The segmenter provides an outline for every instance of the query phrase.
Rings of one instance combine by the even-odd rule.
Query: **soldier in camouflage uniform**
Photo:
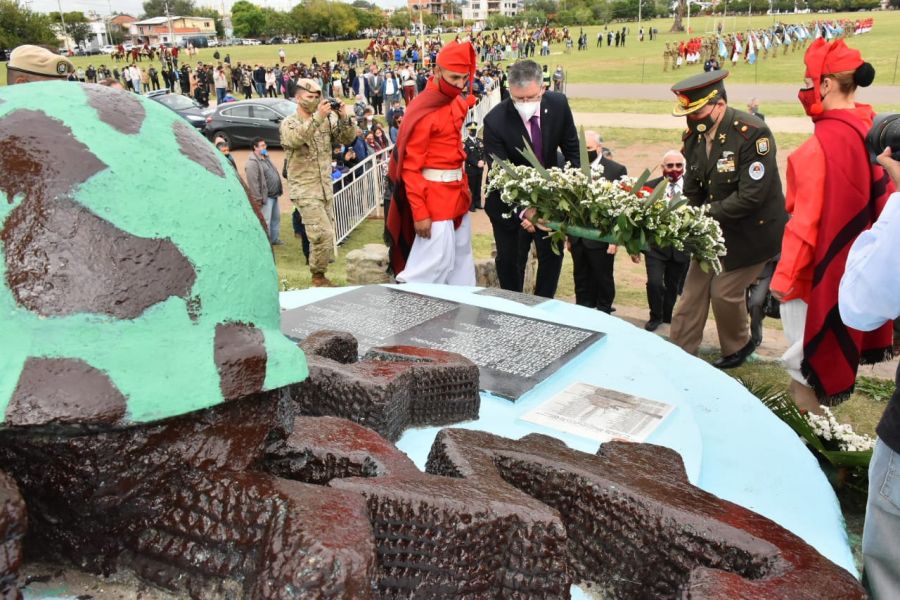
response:
[[[666,42],[666,47],[663,53],[664,65],[663,71],[665,72],[668,71],[669,65],[671,58],[671,52],[670,43]]]
[[[344,105],[338,115],[331,109],[329,100],[323,99],[320,86],[311,79],[302,79],[297,82],[295,99],[298,105],[297,112],[284,120],[280,127],[281,144],[285,151],[290,198],[299,211],[310,242],[309,268],[312,274],[312,285],[319,287],[332,287],[331,283],[324,275],[333,256],[334,240],[334,227],[332,173],[332,148],[337,143],[345,145],[352,143],[356,135],[356,128],[351,118],[349,106]]]

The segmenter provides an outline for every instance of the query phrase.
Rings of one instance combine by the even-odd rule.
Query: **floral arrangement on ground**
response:
[[[839,423],[829,408],[824,406],[822,414],[817,414],[800,409],[785,390],[776,390],[769,385],[760,385],[737,378],[739,382],[758,398],[796,433],[819,460],[820,464],[835,489],[839,491],[852,491],[864,499],[867,492],[867,474],[875,443],[873,437],[855,433],[851,425]]]
[[[629,254],[636,255],[650,245],[673,248],[690,253],[705,270],[721,271],[720,259],[726,252],[721,229],[717,221],[707,214],[707,207],[690,206],[686,199],[677,194],[670,199],[665,198],[665,180],[652,190],[645,186],[650,174],[647,170],[638,178],[624,177],[617,181],[610,181],[602,177],[602,166],[591,167],[587,157],[583,131],[581,131],[581,169],[572,166],[543,168],[527,142],[523,154],[530,165],[513,165],[508,161],[494,157],[488,180],[488,191],[498,191],[502,201],[510,207],[510,211],[534,209],[536,215],[533,220],[549,229],[554,242],[563,240],[567,235],[617,244],[625,248]]]

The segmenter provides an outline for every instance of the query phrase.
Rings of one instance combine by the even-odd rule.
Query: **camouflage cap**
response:
[[[63,78],[76,70],[73,64],[67,57],[59,55],[39,46],[31,45],[21,45],[14,49],[10,55],[8,63],[9,68],[33,75],[56,78]]]
[[[299,79],[296,84],[299,89],[302,89],[308,92],[313,93],[321,94],[322,90],[316,81],[309,79]]]

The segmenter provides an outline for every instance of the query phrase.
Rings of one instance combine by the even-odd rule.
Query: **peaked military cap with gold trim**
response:
[[[673,116],[682,116],[690,114],[709,104],[725,98],[725,90],[723,81],[730,73],[726,70],[715,70],[698,74],[683,80],[672,86],[671,91],[676,94],[678,101],[673,110]]]

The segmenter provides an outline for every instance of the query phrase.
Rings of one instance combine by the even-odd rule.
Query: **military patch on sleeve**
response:
[[[761,161],[756,161],[750,165],[748,170],[750,178],[758,182],[763,177],[765,173],[765,168]]]
[[[758,155],[763,156],[767,155],[769,151],[770,147],[769,139],[766,137],[762,137],[764,138],[759,138],[756,142],[756,148]]]

